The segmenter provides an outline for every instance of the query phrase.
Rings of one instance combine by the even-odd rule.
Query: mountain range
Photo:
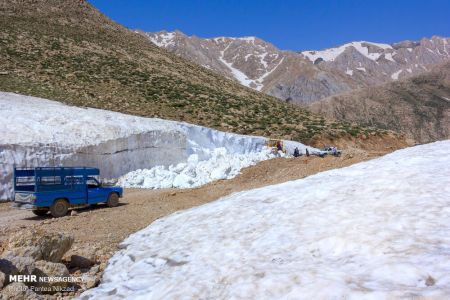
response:
[[[333,95],[360,88],[364,88],[421,74],[450,59],[450,38],[434,36],[430,39],[424,38],[419,41],[405,41],[393,44],[378,43],[361,41],[348,43],[337,47],[323,50],[311,50],[298,52],[280,50],[270,43],[256,37],[242,37],[238,38],[230,37],[202,38],[194,36],[188,36],[179,31],[169,32],[165,31],[155,32],[135,31],[145,36],[156,45],[226,77],[237,81],[243,85],[273,96],[288,102],[303,104],[308,104]]]

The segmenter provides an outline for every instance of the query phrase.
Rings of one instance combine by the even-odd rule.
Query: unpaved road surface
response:
[[[126,189],[120,205],[114,209],[103,206],[78,210],[78,215],[55,219],[49,216],[43,217],[34,216],[31,211],[16,210],[11,208],[9,203],[0,203],[0,253],[10,233],[20,229],[31,227],[36,227],[51,231],[63,232],[73,235],[75,239],[74,248],[81,249],[85,247],[94,248],[102,259],[106,259],[117,250],[118,244],[129,235],[147,226],[157,219],[177,211],[206,203],[236,192],[302,178],[323,171],[346,166],[378,156],[380,153],[372,154],[362,152],[353,154],[347,154],[339,158],[331,157],[321,158],[313,156],[287,159],[279,158],[266,161],[242,170],[242,174],[233,179],[217,181],[198,188],[181,190],[171,189],[152,190],[148,189]]]

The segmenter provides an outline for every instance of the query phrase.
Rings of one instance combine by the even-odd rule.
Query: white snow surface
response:
[[[394,80],[398,80],[400,74],[403,70],[402,71],[401,69],[397,71],[392,74],[391,73],[391,78]]]
[[[338,47],[332,48],[327,49],[319,51],[306,51],[300,52],[308,58],[313,62],[317,59],[321,58],[325,61],[333,61],[349,47],[353,47],[359,52],[366,57],[374,61],[380,57],[382,53],[369,53],[369,48],[361,44],[369,44],[381,48],[385,50],[388,49],[392,49],[391,45],[386,44],[360,41],[358,42],[353,42],[342,45]]]
[[[197,154],[192,154],[188,159],[186,163],[181,163],[167,167],[161,166],[157,166],[150,169],[141,169],[128,173],[120,178],[118,184],[121,186],[129,188],[190,188],[197,187],[216,180],[226,179],[230,179],[238,175],[241,169],[255,164],[258,162],[276,157],[269,149],[265,148],[260,151],[243,154],[231,154],[224,148],[217,148],[210,151],[210,158],[200,162]],[[284,155],[281,151],[280,156]]]
[[[175,37],[175,32],[165,32],[165,33],[155,36],[149,36],[150,40],[159,47],[166,47],[175,45],[174,39]]]
[[[225,53],[231,45],[231,43],[223,49],[220,53],[219,59],[231,72],[234,78],[241,84],[245,86],[253,88],[259,91],[264,87],[263,82],[267,76],[277,69],[279,65],[284,61],[284,57],[270,70],[268,69],[268,65],[265,60],[268,54],[267,52],[263,52],[259,54],[255,55],[251,54],[247,54],[244,58],[246,62],[250,56],[254,56],[258,57],[261,64],[266,72],[259,77],[255,79],[250,78],[242,71],[234,67],[232,63],[226,61],[225,57]],[[241,40],[254,43],[255,39],[254,37],[246,37],[237,39]]]
[[[11,93],[0,92],[0,126],[2,130],[0,137],[0,144],[59,144],[69,146],[83,146],[101,143],[108,140],[120,138],[148,130],[177,130],[177,123],[159,119],[138,117],[105,110],[78,107],[65,105],[59,102]]]
[[[228,67],[232,74],[234,78],[235,78],[243,85],[249,87],[253,82],[253,80],[249,79],[247,75],[238,69],[234,67],[232,63],[227,62],[224,57],[224,54],[231,44],[229,44],[225,49],[220,52],[220,56],[219,59],[222,63]]]
[[[80,299],[352,299],[400,299],[419,298],[448,299],[450,295],[450,159],[450,140],[395,151],[383,157],[344,168],[324,172],[299,180],[237,193],[205,205],[176,213],[156,221],[146,228],[128,237],[121,245],[121,250],[111,258],[99,286],[82,294]]]
[[[393,59],[392,53],[386,53],[385,56],[386,59],[391,61],[394,62],[396,61]]]

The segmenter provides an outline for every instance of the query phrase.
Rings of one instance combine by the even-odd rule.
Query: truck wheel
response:
[[[117,206],[119,202],[119,198],[118,194],[114,193],[111,193],[108,198],[107,202],[107,206],[110,207],[115,207]]]
[[[44,210],[32,210],[33,213],[37,216],[43,216],[47,215],[48,211],[48,209]]]
[[[62,199],[59,199],[54,202],[54,203],[50,208],[51,215],[56,218],[65,216],[66,215],[68,211],[69,205],[66,200]]]

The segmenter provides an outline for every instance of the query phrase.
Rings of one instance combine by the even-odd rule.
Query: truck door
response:
[[[101,187],[99,183],[96,179],[92,177],[88,177],[86,182],[88,194],[87,204],[93,204],[101,202],[106,202],[108,196],[106,193],[108,192],[101,188]]]

